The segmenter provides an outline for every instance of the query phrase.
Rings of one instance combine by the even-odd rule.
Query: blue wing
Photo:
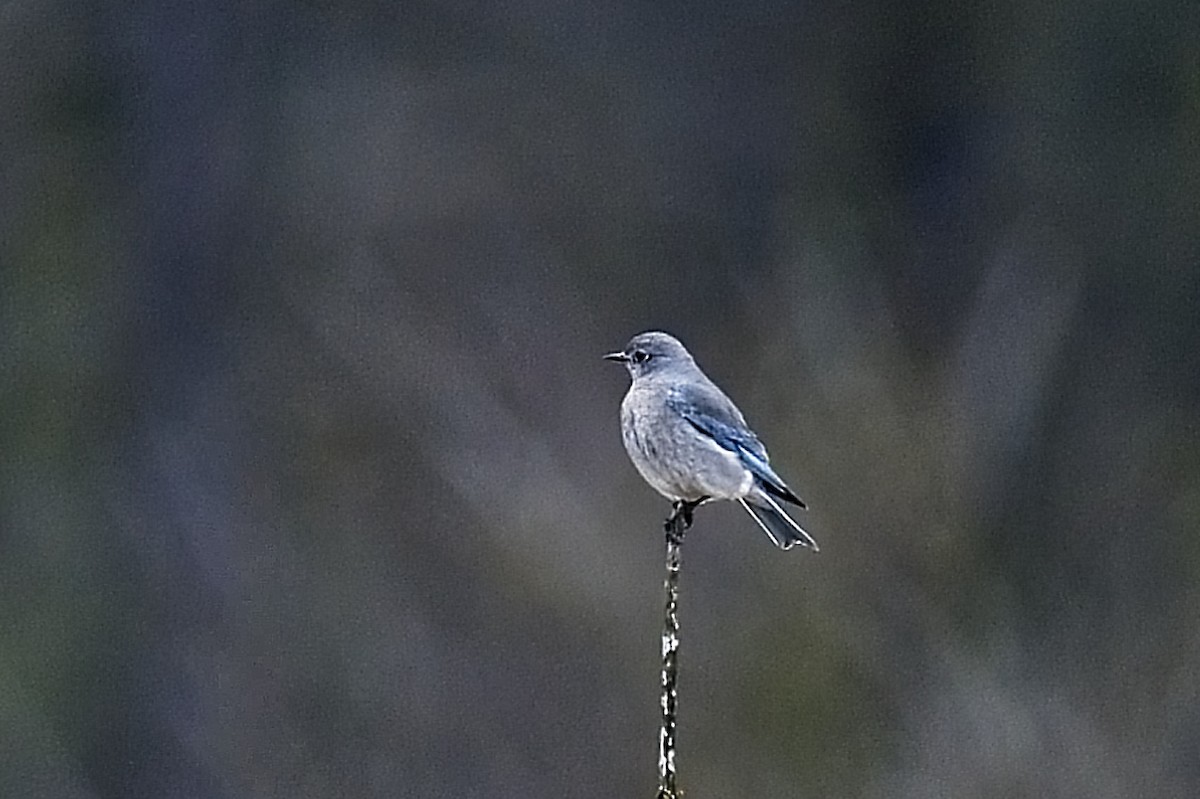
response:
[[[745,423],[740,413],[727,397],[700,386],[687,386],[674,389],[668,394],[667,405],[701,433],[715,441],[719,446],[736,454],[744,465],[758,478],[767,492],[801,507],[808,507],[769,465],[766,449]]]

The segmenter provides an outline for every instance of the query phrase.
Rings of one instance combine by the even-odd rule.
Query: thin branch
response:
[[[678,586],[684,535],[692,522],[692,512],[699,503],[677,502],[672,516],[665,521],[666,543],[666,573],[664,583],[665,596],[663,624],[661,640],[661,693],[660,697],[661,721],[659,736],[659,788],[656,799],[678,799],[681,794],[677,791],[675,762],[676,746],[675,736],[676,730],[679,630],[677,614]]]

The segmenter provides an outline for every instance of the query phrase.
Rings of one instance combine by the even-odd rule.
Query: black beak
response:
[[[626,362],[630,360],[629,356],[624,352],[612,352],[614,353],[609,353],[603,356],[603,359],[621,362]]]

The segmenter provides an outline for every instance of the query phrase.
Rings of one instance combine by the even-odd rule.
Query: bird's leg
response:
[[[678,500],[673,503],[673,512],[664,525],[667,536],[677,544],[682,544],[684,535],[693,523],[693,511],[710,497],[705,496],[693,501]]]
[[[670,537],[676,533],[676,523],[679,518],[679,507],[682,503],[678,499],[671,504],[671,516],[667,516],[667,521],[662,524],[662,529],[666,530],[667,537]]]
[[[683,541],[683,535],[691,525],[691,510],[686,508],[686,502],[678,498],[671,506],[671,516],[667,516],[667,520],[662,526],[667,532],[667,540],[677,546],[682,545]]]

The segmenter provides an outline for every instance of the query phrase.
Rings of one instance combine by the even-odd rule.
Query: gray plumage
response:
[[[624,349],[604,357],[624,363],[633,381],[621,405],[621,429],[625,447],[636,469],[653,488],[673,502],[694,505],[717,499],[738,501],[779,548],[787,549],[797,543],[818,550],[816,542],[781,508],[781,500],[802,508],[807,507],[770,466],[765,447],[748,427],[739,408],[702,372],[681,342],[664,332],[646,332],[634,337]]]

